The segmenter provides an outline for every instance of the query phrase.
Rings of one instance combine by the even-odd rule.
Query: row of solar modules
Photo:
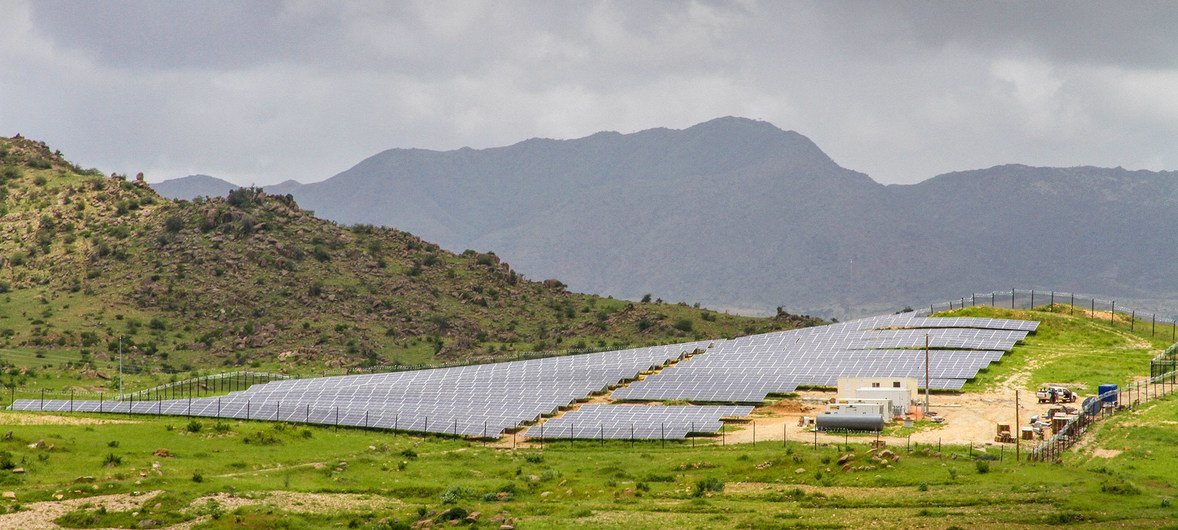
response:
[[[678,359],[698,349],[706,349],[711,342],[696,342],[598,353],[429,370],[277,381],[257,385],[222,397],[156,401],[58,401],[19,400],[11,406],[16,410],[35,410],[179,415],[244,419],[291,421],[331,425],[370,427],[477,436],[493,436],[556,411],[590,395]]]
[[[614,392],[614,399],[638,401],[683,400],[698,402],[754,403],[763,401],[768,394],[793,392],[800,386],[835,386],[839,377],[913,377],[922,384],[926,376],[925,343],[936,350],[930,352],[926,368],[930,388],[958,390],[980,370],[997,361],[1029,333],[1037,329],[1037,322],[978,318],[932,318],[895,315],[862,319],[833,325],[757,335],[719,342],[703,354]]]
[[[218,398],[160,401],[116,402],[20,400],[13,409],[161,414],[288,421],[472,435],[495,435],[550,414],[562,407],[700,349],[706,352],[615,392],[614,398],[638,400],[686,400],[702,402],[761,402],[769,393],[788,392],[805,385],[832,386],[844,376],[917,377],[924,375],[923,345],[927,333],[933,348],[962,348],[936,351],[929,364],[932,388],[958,389],[981,368],[994,361],[1037,326],[1032,322],[971,318],[927,318],[903,315],[869,318],[840,324],[717,341],[708,341],[571,356],[429,370],[269,382]],[[597,418],[598,436],[654,438],[655,418],[686,420],[689,430],[698,419],[697,432],[715,431],[714,414],[747,413],[748,408],[689,407],[690,413],[667,407],[586,406],[544,424],[559,436],[566,421],[571,436],[579,438],[575,425],[588,425]],[[661,437],[682,437],[684,426],[677,424],[667,433],[667,421],[659,421]],[[643,430],[628,434],[627,419]]]
[[[684,438],[692,433],[715,433],[722,427],[722,418],[732,417],[737,418],[748,416],[752,410],[752,406],[705,406],[687,405],[681,406],[586,404],[559,417],[548,420],[539,426],[530,427],[526,434],[532,438],[569,439],[675,439]]]

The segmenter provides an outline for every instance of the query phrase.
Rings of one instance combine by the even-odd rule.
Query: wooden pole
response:
[[[1015,400],[1016,430],[1015,434],[1016,446],[1016,462],[1018,462],[1020,457],[1021,441],[1021,423],[1019,405],[1019,392],[1016,388],[1015,393]]]

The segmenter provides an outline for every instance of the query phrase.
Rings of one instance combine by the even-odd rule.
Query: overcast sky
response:
[[[399,146],[438,149],[503,146],[532,137],[574,138],[602,130],[629,132],[655,127],[683,128],[715,117],[733,115],[761,119],[808,136],[840,164],[890,184],[920,181],[943,172],[1011,163],[1060,166],[1091,165],[1178,170],[1178,3],[916,2],[493,2],[428,0],[408,3],[315,1],[265,2],[109,2],[0,0],[0,135],[18,134],[44,140],[83,166],[129,173],[144,171],[152,181],[205,172],[241,184],[323,180],[382,150]]]

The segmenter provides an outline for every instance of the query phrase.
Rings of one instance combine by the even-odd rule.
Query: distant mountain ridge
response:
[[[164,181],[150,185],[162,197],[170,199],[184,199],[188,200],[198,197],[221,197],[226,195],[231,191],[241,187],[237,185],[208,175],[198,174]]]
[[[575,289],[635,299],[650,291],[669,299],[764,313],[780,305],[827,316],[857,315],[1009,285],[1048,286],[1158,302],[1151,307],[1178,305],[1178,249],[1165,227],[1178,226],[1178,173],[1085,167],[1049,168],[1010,165],[944,174],[914,185],[882,185],[864,174],[841,167],[805,136],[759,121],[728,116],[681,130],[653,129],[630,134],[605,132],[574,140],[532,139],[506,147],[442,152],[396,148],[375,155],[325,181],[304,185],[285,183],[273,192],[292,193],[300,204],[336,222],[387,225],[417,233],[452,250],[492,249],[528,275],[554,275]]]

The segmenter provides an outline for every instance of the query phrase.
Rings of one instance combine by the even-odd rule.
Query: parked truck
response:
[[[1039,389],[1036,394],[1039,403],[1074,403],[1077,399],[1077,395],[1068,388],[1061,386],[1049,386]]]

